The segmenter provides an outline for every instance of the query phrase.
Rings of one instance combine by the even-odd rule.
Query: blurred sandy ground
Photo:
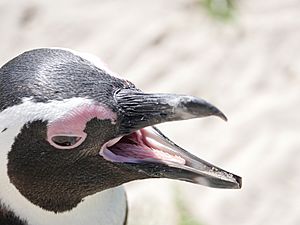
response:
[[[61,46],[95,54],[108,63],[112,69],[135,83],[138,87],[150,92],[171,92],[188,94],[202,97],[212,102],[224,111],[229,118],[229,122],[225,123],[215,118],[170,123],[160,126],[164,133],[180,145],[201,157],[243,177],[244,185],[242,190],[216,190],[181,182],[162,180],[135,182],[127,185],[130,206],[129,225],[167,225],[171,224],[206,225],[221,225],[300,224],[300,136],[300,2],[296,0],[264,0],[239,1],[234,19],[228,22],[213,19],[197,0],[97,0],[62,0],[58,1],[8,0],[0,0],[0,59],[1,65],[14,56],[28,49],[46,46]],[[194,222],[182,221],[182,210],[187,215],[194,218]]]

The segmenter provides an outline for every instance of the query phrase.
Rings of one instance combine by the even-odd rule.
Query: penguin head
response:
[[[211,104],[197,97],[169,94],[147,94],[137,88],[129,81],[119,78],[105,66],[68,50],[47,48],[28,51],[11,60],[0,69],[0,136],[1,156],[4,161],[1,169],[5,170],[9,181],[19,193],[32,203],[46,210],[57,212],[62,212],[73,209],[86,197],[134,180],[150,178],[168,178],[181,180],[218,188],[241,188],[241,178],[212,165],[187,152],[165,137],[154,125],[159,123],[214,115],[226,119],[223,113]]]

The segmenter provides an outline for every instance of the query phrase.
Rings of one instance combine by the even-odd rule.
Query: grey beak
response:
[[[171,121],[185,120],[210,116],[216,116],[226,121],[228,121],[226,117],[219,109],[202,99],[191,96],[171,94],[150,94],[144,93],[138,90],[124,89],[115,94],[115,99],[122,112],[123,119],[121,122],[122,126],[120,132],[122,134],[126,134],[139,129],[161,123]]]
[[[115,99],[122,112],[122,116],[120,124],[120,134],[125,135],[133,132],[137,130],[157,124],[169,121],[183,120],[211,116],[216,116],[221,118],[226,121],[226,116],[217,108],[204,100],[191,96],[168,94],[149,94],[143,93],[138,90],[122,90],[115,94]],[[155,162],[147,160],[142,160],[138,163],[127,163],[127,166],[136,170],[144,173],[149,177],[155,177],[175,179],[194,183],[216,188],[223,188],[236,189],[241,188],[242,182],[241,177],[228,172],[201,159],[191,154],[177,145],[166,137],[156,127],[151,127],[155,140],[171,150],[177,155],[185,160],[185,164]]]

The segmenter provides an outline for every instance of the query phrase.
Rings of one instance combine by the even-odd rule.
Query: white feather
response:
[[[62,213],[56,213],[44,210],[33,204],[20,194],[20,193],[10,181],[7,172],[7,164],[8,162],[7,155],[10,150],[15,138],[26,122],[37,120],[45,120],[52,121],[62,116],[71,110],[83,104],[92,104],[92,100],[81,98],[74,98],[61,101],[53,101],[46,103],[36,103],[28,99],[24,99],[22,104],[7,108],[0,113],[0,196],[1,202],[9,206],[14,211],[16,215],[28,221],[28,225],[65,225],[69,224],[76,225],[122,225],[124,220],[126,209],[126,198],[124,189],[121,187],[110,189],[85,198],[77,207],[70,211]],[[4,128],[8,128],[5,132],[1,132]]]

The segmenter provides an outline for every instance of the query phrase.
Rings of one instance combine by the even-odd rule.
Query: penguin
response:
[[[131,82],[120,77],[99,60],[92,56],[65,49],[53,48],[41,48],[25,52],[6,63],[0,70],[0,225],[125,225],[127,216],[127,204],[126,193],[122,184],[136,180],[151,178],[169,178],[217,188],[241,189],[242,178],[228,172],[201,159],[178,146],[154,126],[164,122],[212,116],[227,120],[224,114],[217,108],[203,99],[186,95],[155,93],[144,93]]]

